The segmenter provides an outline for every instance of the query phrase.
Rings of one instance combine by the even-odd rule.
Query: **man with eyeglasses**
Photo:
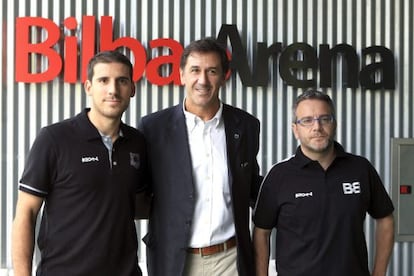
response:
[[[274,165],[265,178],[261,188],[254,212],[254,244],[257,276],[268,275],[269,253],[269,240],[272,229],[276,227],[276,269],[279,276],[293,276],[297,275],[316,276],[349,276],[370,275],[364,229],[364,221],[367,213],[376,220],[376,246],[372,275],[385,275],[392,250],[394,239],[393,205],[377,172],[366,158],[345,152],[342,146],[334,140],[337,127],[333,102],[327,94],[314,90],[309,90],[298,97],[293,107],[293,118],[292,129],[295,137],[301,142],[294,157]]]

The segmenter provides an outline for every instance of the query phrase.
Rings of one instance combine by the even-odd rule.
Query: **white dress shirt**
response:
[[[231,196],[227,158],[226,141],[225,130],[222,115],[223,106],[220,102],[220,108],[214,117],[210,120],[205,122],[200,118],[184,109],[188,134],[188,138],[192,161],[194,182],[195,184],[195,209],[192,226],[192,235],[190,240],[189,247],[197,248],[222,243],[235,235],[234,221],[231,200]]]

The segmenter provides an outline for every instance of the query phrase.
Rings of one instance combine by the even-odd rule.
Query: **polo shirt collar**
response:
[[[310,163],[314,162],[314,160],[312,160],[303,154],[303,153],[300,146],[298,146],[294,159],[296,164],[300,167],[303,167],[309,164]],[[336,154],[336,155],[335,159],[339,158],[343,158],[346,157],[346,153],[344,149],[338,142],[334,141],[334,150]]]
[[[96,140],[96,139],[100,140],[103,138],[98,130],[92,123],[89,119],[88,115],[87,114],[90,110],[90,108],[85,108],[82,112],[77,115],[77,118],[78,124],[83,136],[87,140]],[[127,136],[127,129],[126,131],[125,126],[121,121],[120,127],[119,136],[123,138]]]

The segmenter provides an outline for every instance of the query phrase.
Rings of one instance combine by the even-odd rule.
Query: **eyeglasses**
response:
[[[319,117],[304,117],[300,119],[298,119],[295,123],[305,127],[308,127],[314,125],[315,121],[317,121],[322,125],[326,125],[330,124],[334,121],[334,117],[331,115],[323,115]]]

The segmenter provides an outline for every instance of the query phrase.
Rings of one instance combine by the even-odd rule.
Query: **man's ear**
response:
[[[180,80],[180,85],[183,85],[184,84],[183,77],[183,72],[184,74],[183,69],[180,68],[179,70]]]
[[[86,80],[84,83],[84,89],[86,94],[89,95],[90,95],[90,91],[91,83],[89,80]]]
[[[130,97],[132,97],[130,98],[134,97],[135,93],[136,93],[136,89],[135,84],[132,84],[132,89]]]
[[[292,131],[296,139],[298,140],[299,138],[297,130],[297,125],[294,123],[291,124]]]

